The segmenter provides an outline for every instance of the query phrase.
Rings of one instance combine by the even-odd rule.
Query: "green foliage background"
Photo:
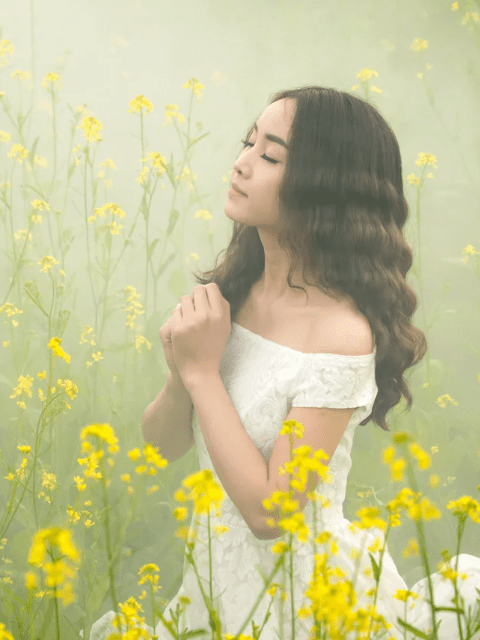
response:
[[[140,425],[142,413],[166,383],[167,369],[158,333],[182,295],[193,293],[192,268],[209,268],[230,237],[232,224],[222,212],[244,124],[263,109],[271,93],[282,88],[314,83],[354,92],[373,102],[392,125],[401,146],[410,219],[405,230],[416,259],[408,280],[420,297],[414,322],[426,333],[430,351],[409,378],[414,401],[410,414],[400,404],[388,417],[391,431],[409,429],[432,458],[432,468],[418,474],[419,488],[445,513],[441,520],[426,523],[431,566],[441,561],[441,549],[455,550],[456,520],[444,509],[447,502],[465,494],[478,498],[480,379],[480,228],[479,195],[480,9],[478,1],[440,2],[434,0],[354,3],[348,0],[246,3],[192,2],[188,6],[162,2],[104,2],[101,7],[75,5],[73,22],[53,0],[41,5],[23,0],[0,15],[0,459],[4,473],[0,479],[1,596],[0,619],[12,633],[28,597],[25,580],[28,553],[36,530],[52,526],[68,527],[84,557],[74,588],[77,599],[62,612],[62,630],[76,632],[111,608],[102,528],[106,511],[93,482],[81,493],[74,478],[82,476],[80,432],[89,423],[110,423],[120,443],[109,489],[111,528],[119,535],[116,573],[118,601],[140,593],[137,571],[151,561],[160,567],[161,598],[166,604],[177,592],[181,582],[184,541],[176,536],[173,495],[184,477],[199,469],[195,448],[152,478],[140,477],[127,453],[144,445]],[[392,436],[369,425],[356,430],[344,515],[352,521],[361,505],[385,505],[398,491],[380,457]],[[388,549],[409,586],[425,575],[420,558],[401,555],[409,539],[416,536],[412,521],[392,531]],[[21,445],[35,447],[40,425],[44,426],[36,463],[35,486],[20,475]],[[478,555],[478,528],[471,524],[465,531],[461,551]],[[71,361],[54,357],[47,344],[56,335]],[[68,506],[82,515],[76,523],[69,521]],[[33,450],[27,457],[27,475],[33,464]],[[431,486],[431,474],[438,474],[438,485]],[[144,600],[145,615],[149,621],[150,604]],[[131,482],[120,479],[130,472]]]

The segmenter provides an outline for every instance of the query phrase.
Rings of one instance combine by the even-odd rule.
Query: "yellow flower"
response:
[[[407,516],[413,519],[417,520],[421,518],[427,521],[429,520],[441,518],[442,515],[439,509],[426,497],[422,497],[419,503],[417,502],[410,505],[406,510]]]
[[[402,555],[405,558],[412,556],[418,556],[419,554],[419,549],[417,541],[414,539],[410,539],[407,547],[403,550]]]
[[[127,303],[133,303],[129,306],[122,310],[127,311],[132,311],[133,313],[127,316],[126,326],[134,328],[134,323],[136,316],[145,313],[143,306],[137,299],[141,296],[136,291],[135,287],[129,285],[129,286],[124,287],[124,293],[127,299]]]
[[[152,103],[142,94],[138,94],[134,99],[130,101],[129,106],[128,112],[131,113],[138,112],[142,112],[142,106],[145,110],[145,112],[151,112],[153,109]]]
[[[63,380],[59,378],[58,380],[57,378],[57,383],[59,386],[64,388],[66,392],[70,399],[75,399],[75,398],[78,393],[78,387],[71,380],[67,379]]]
[[[147,574],[141,578],[138,583],[140,585],[144,584],[148,580],[155,584],[158,580],[158,576],[154,576],[153,574],[160,571],[159,567],[154,563],[149,563],[142,566],[138,571],[138,575]]]
[[[87,336],[93,332],[94,332],[94,330],[91,326],[87,325],[85,325],[82,330],[80,342],[80,344],[82,344],[87,342],[93,346],[96,346],[96,343],[93,337],[87,338]]]
[[[380,516],[380,508],[374,506],[364,507],[355,513],[361,519],[360,522],[356,521],[351,523],[352,525],[361,529],[365,529],[377,527],[383,530],[387,529],[386,528],[386,523]]]
[[[23,160],[28,157],[28,150],[22,145],[17,143],[12,146],[11,150],[6,154],[11,159],[16,157],[17,161],[21,164],[23,164]]]
[[[108,451],[113,454],[119,451],[118,438],[114,434],[112,427],[108,424],[101,424],[96,423],[89,425],[82,430],[80,436],[83,441],[89,434],[109,444]]]
[[[135,349],[139,352],[141,352],[141,344],[145,344],[148,350],[151,350],[152,347],[150,342],[146,339],[146,337],[140,334],[137,334],[135,338]]]
[[[123,227],[123,225],[119,225],[115,220],[107,226],[109,226],[111,235],[119,235],[120,231]]]
[[[74,476],[74,480],[77,486],[78,491],[81,492],[85,490],[86,486],[86,484],[81,476]]]
[[[48,346],[53,352],[54,356],[58,356],[64,359],[68,363],[70,363],[70,355],[64,352],[60,345],[62,339],[58,337],[54,337],[49,341]]]
[[[170,123],[174,116],[180,124],[185,121],[185,117],[180,113],[178,113],[178,106],[175,104],[165,104],[165,114],[167,121],[162,125],[165,126]]]
[[[28,590],[32,590],[38,588],[38,584],[37,579],[35,573],[34,573],[30,571],[25,574],[25,585]]]
[[[458,402],[454,399],[448,394],[444,394],[444,395],[438,397],[436,401],[436,402],[441,408],[445,408],[446,407],[446,403],[447,399],[451,404],[458,406]]]
[[[224,498],[224,494],[220,485],[214,480],[212,471],[209,469],[202,469],[197,473],[190,475],[181,482],[183,486],[190,489],[190,493],[186,495],[182,490],[176,492],[175,499],[182,501],[185,496],[187,500],[193,500],[195,505],[195,512],[199,514],[208,514],[212,505],[215,504],[217,508],[216,514],[220,515],[220,506]]]
[[[53,527],[41,530],[35,534],[28,558],[28,563],[42,567],[45,559],[46,547],[47,541],[56,546],[62,554],[75,562],[79,562],[79,555],[77,550],[71,540],[71,532],[67,530],[57,527]]]
[[[8,303],[8,302],[0,306],[0,312],[1,314],[4,310],[8,317],[10,317],[19,314],[23,314],[23,310],[20,310],[17,308],[11,303]]]
[[[53,88],[53,83],[57,81],[57,88],[59,89],[61,88],[60,75],[54,72],[49,72],[44,78],[41,83],[43,87],[48,88],[48,83],[50,83]]]
[[[478,501],[469,496],[465,495],[454,501],[451,501],[447,504],[447,508],[452,511],[454,515],[458,516],[462,516],[464,514],[468,515],[474,522],[480,523],[480,505]]]
[[[41,271],[46,273],[47,272],[48,272],[53,265],[59,264],[59,262],[53,257],[48,255],[43,258],[36,263],[42,265]]]
[[[394,482],[398,481],[402,481],[403,477],[403,470],[406,465],[406,461],[402,458],[398,458],[393,461],[390,466],[391,474],[391,481]]]
[[[397,592],[392,596],[395,598],[401,601],[405,602],[409,599],[407,598],[418,599],[419,597],[420,596],[416,593],[408,590],[397,590]]]
[[[31,446],[27,445],[22,445],[24,446],[17,446],[17,450],[18,449],[22,452],[26,454],[28,454],[31,450]]]
[[[39,199],[41,198],[35,198],[35,200],[31,200],[30,203],[35,210],[36,211],[50,211],[50,205],[44,200]]]
[[[383,461],[385,464],[389,464],[392,460],[394,456],[395,452],[395,448],[393,446],[389,446],[383,450]]]
[[[127,634],[123,637],[133,637],[132,633],[128,634],[128,630],[132,630],[137,628],[137,625],[145,622],[145,618],[142,618],[139,614],[139,612],[144,612],[142,607],[132,595],[124,604],[120,603],[120,607],[121,613],[115,617],[112,623],[115,628],[120,629],[120,626],[127,629]],[[138,633],[134,635],[138,638]],[[117,635],[112,636],[117,638]]]
[[[193,94],[196,95],[201,96],[201,95],[200,91],[205,88],[198,80],[198,79],[193,77],[189,80],[188,80],[186,84],[182,85],[182,88],[187,89],[191,89]]]
[[[42,486],[47,488],[50,489],[55,489],[57,485],[56,484],[56,478],[55,474],[51,473],[47,473],[44,469],[43,471],[42,478]]]
[[[410,443],[409,448],[410,453],[417,459],[420,469],[426,469],[430,467],[431,461],[429,455],[416,443]]]
[[[169,462],[163,458],[151,444],[147,443],[144,448],[143,451],[145,458],[146,462],[152,463],[159,468],[165,468]]]
[[[100,132],[103,127],[101,123],[97,119],[92,116],[87,117],[83,117],[80,124],[77,128],[83,129],[83,131],[89,143],[90,142],[94,142],[99,140],[103,140]]]
[[[17,385],[13,391],[13,394],[8,398],[15,398],[23,393],[30,398],[32,397],[32,393],[31,386],[32,388],[33,377],[29,375],[30,376],[18,376]]]
[[[147,465],[140,465],[135,468],[136,473],[138,474],[142,474],[146,472],[147,470]]]
[[[136,461],[141,455],[141,453],[138,447],[135,448],[127,453],[127,454],[130,458],[132,461]]]

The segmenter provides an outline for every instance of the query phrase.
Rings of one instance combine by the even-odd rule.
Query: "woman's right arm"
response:
[[[145,441],[160,449],[160,454],[169,461],[173,462],[187,453],[195,443],[192,430],[193,403],[180,377],[175,377],[169,372],[166,384],[155,399],[146,409],[142,417],[142,432]]]

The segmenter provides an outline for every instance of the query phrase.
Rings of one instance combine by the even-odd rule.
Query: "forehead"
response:
[[[258,127],[264,131],[274,133],[287,140],[295,110],[295,101],[291,99],[281,99],[267,106],[263,111],[257,121]]]

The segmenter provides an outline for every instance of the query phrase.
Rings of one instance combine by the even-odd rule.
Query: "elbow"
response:
[[[271,526],[267,524],[266,520],[272,518],[271,512],[268,516],[264,516],[260,525],[257,520],[253,527],[249,525],[249,527],[255,537],[259,540],[272,540],[282,538],[284,531],[276,525],[277,521],[278,520],[274,520],[275,524]]]
[[[284,532],[280,528],[273,526],[275,527],[269,527],[261,529],[259,528],[251,528],[251,530],[256,539],[261,540],[275,540],[281,538]]]
[[[261,514],[250,528],[254,536],[259,540],[272,540],[281,538],[285,532],[278,525],[278,521],[284,517],[277,506],[274,510],[266,510],[263,505],[263,501],[262,500]],[[274,520],[271,524],[267,523],[267,520]]]

